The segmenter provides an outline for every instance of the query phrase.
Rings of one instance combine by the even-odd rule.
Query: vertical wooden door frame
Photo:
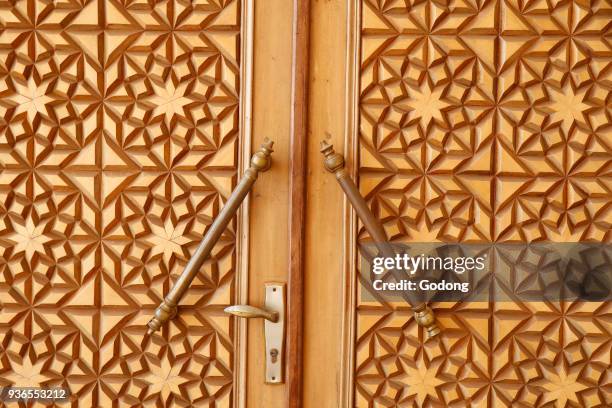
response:
[[[287,407],[298,408],[302,406],[303,340],[304,286],[304,266],[306,211],[306,193],[308,118],[309,47],[310,25],[310,0],[293,0],[292,65],[290,157],[289,163],[290,179],[289,238],[288,292],[287,313],[288,317],[286,355]]]

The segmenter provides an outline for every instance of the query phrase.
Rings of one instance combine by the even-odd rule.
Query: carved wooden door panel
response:
[[[307,217],[319,221],[308,229],[316,239],[308,251],[306,316],[305,343],[305,402],[311,407],[506,407],[606,407],[612,404],[611,362],[612,326],[610,302],[560,302],[492,301],[432,304],[443,333],[428,341],[407,307],[364,296],[358,273],[359,244],[371,240],[348,206],[332,176],[325,172],[317,143],[327,135],[338,151],[345,154],[348,168],[368,204],[393,242],[465,242],[488,243],[549,241],[556,242],[609,242],[612,238],[612,151],[610,123],[610,76],[612,49],[609,42],[611,7],[608,2],[438,1],[362,1],[316,2],[313,8],[312,50],[310,131],[320,139],[311,141],[309,163],[314,172],[307,188],[314,194]]]
[[[146,325],[238,181],[253,146],[259,146],[265,134],[252,138],[252,131],[267,127],[265,135],[286,134],[287,125],[278,118],[288,116],[282,109],[253,124],[260,105],[252,109],[253,22],[256,17],[252,1],[229,0],[167,1],[23,1],[0,2],[0,250],[0,385],[69,387],[73,407],[148,406],[238,406],[245,402],[246,324],[239,324],[222,310],[227,305],[244,302],[248,295],[247,272],[249,265],[261,279],[270,279],[260,264],[250,264],[248,207],[260,217],[282,213],[283,195],[264,209],[263,200],[274,190],[264,181],[252,206],[246,205],[224,233],[180,304],[179,314],[160,331],[148,337]],[[291,43],[290,26],[283,23],[271,30],[259,29],[264,57],[258,68],[264,82],[272,68],[279,77],[290,71],[289,54],[276,58],[265,37],[281,37],[277,44]],[[269,391],[256,389],[263,384],[262,358],[252,354],[251,390],[256,401],[274,401]],[[269,21],[284,20],[292,11],[273,2],[258,9]],[[283,85],[266,108],[288,104],[289,85]],[[273,249],[285,238],[280,234],[269,239],[267,245]],[[257,99],[268,100],[267,84],[262,83]],[[260,296],[261,287],[256,279],[251,299]],[[258,351],[261,340],[253,336],[251,347]],[[250,228],[255,235],[264,230],[258,223]],[[282,153],[288,143],[281,140],[276,147]]]

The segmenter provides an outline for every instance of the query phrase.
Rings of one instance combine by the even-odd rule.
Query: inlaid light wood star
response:
[[[7,374],[5,374],[5,379],[12,383],[14,387],[41,387],[42,383],[49,380],[48,376],[42,374],[42,370],[45,360],[43,359],[33,362],[29,356],[25,356],[21,362],[15,360],[11,361],[11,371]]]
[[[167,400],[168,396],[172,393],[181,396],[181,391],[179,386],[187,381],[180,374],[183,364],[179,364],[178,362],[171,363],[167,358],[162,358],[160,366],[153,363],[149,363],[149,372],[146,377],[142,378],[149,384],[149,394],[155,394],[160,393],[163,400]]]
[[[49,238],[44,235],[44,229],[46,225],[44,222],[40,222],[37,226],[30,216],[25,221],[25,225],[20,223],[20,221],[13,219],[12,225],[15,231],[15,234],[12,239],[16,244],[14,247],[15,254],[25,250],[26,258],[31,260],[35,252],[45,254],[45,243],[49,241]]]

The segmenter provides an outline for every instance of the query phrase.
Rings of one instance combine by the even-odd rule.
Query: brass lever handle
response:
[[[264,307],[260,308],[249,305],[233,305],[225,308],[224,312],[242,318],[263,318],[263,328],[265,343],[265,382],[271,384],[278,384],[284,382],[285,328],[285,284],[276,282],[269,282],[265,284],[265,296]]]
[[[260,149],[251,158],[250,166],[245,172],[243,177],[230,196],[221,211],[207,231],[200,244],[170,291],[155,312],[153,317],[148,323],[148,334],[152,334],[176,314],[178,303],[186,291],[228,224],[233,218],[242,202],[258,177],[258,173],[268,170],[271,165],[271,157],[273,142],[266,138]]]
[[[247,305],[233,305],[223,309],[226,313],[234,315],[238,317],[247,318],[263,318],[272,322],[277,322],[279,317],[278,312],[275,312],[253,306]]]
[[[372,237],[377,248],[384,257],[395,257],[395,251],[389,243],[384,229],[378,220],[371,211],[348,172],[346,171],[344,157],[335,151],[332,145],[323,140],[321,143],[321,152],[324,156],[324,164],[327,171],[335,175],[338,182],[368,233]],[[410,299],[406,299],[412,306],[416,322],[427,330],[427,337],[433,337],[439,334],[440,330],[438,326],[432,310],[425,303],[413,304]],[[401,280],[401,275],[397,277]]]

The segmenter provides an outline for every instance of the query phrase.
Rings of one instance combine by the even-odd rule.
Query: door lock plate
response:
[[[278,313],[278,318],[275,322],[268,320],[264,321],[266,363],[265,382],[271,384],[279,384],[284,382],[284,348],[285,326],[285,285],[277,283],[266,283],[265,288],[265,308],[270,311]]]

